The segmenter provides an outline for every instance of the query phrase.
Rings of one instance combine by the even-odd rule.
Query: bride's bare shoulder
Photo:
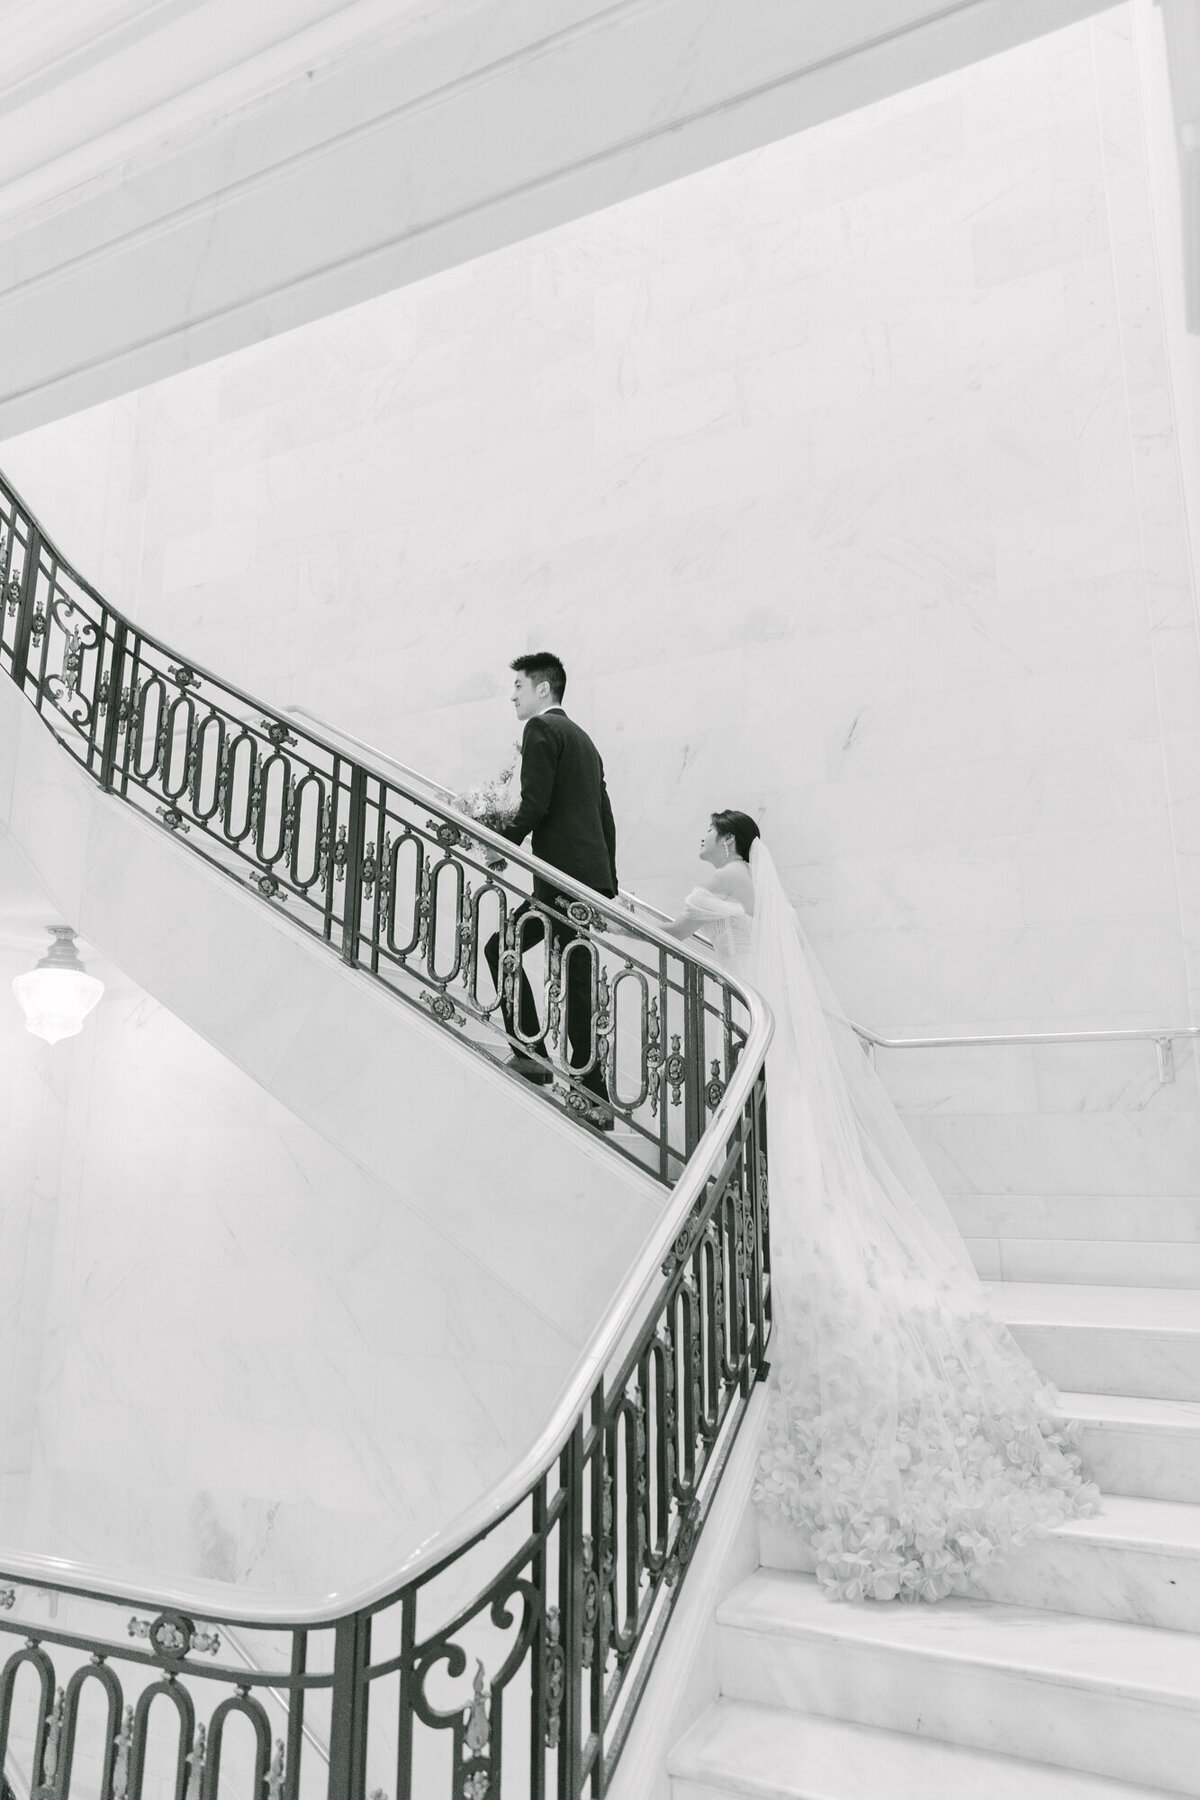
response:
[[[753,910],[753,881],[747,864],[739,859],[732,860],[713,872],[709,885],[711,890],[723,897],[738,901],[748,912]]]

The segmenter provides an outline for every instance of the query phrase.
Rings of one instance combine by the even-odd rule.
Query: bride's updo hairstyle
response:
[[[761,835],[758,825],[748,814],[735,810],[725,810],[713,813],[710,822],[720,837],[733,836],[737,856],[748,862],[752,844]]]

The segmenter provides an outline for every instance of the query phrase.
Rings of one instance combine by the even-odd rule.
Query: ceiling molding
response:
[[[614,203],[1102,10],[1105,0],[764,0],[309,0],[107,0],[106,29],[90,47],[75,45],[83,0],[46,0],[39,70],[34,9],[25,5],[27,37],[12,109],[0,106],[0,438],[20,432]],[[218,44],[197,61],[179,60],[201,26]],[[180,66],[197,77],[180,87]]]

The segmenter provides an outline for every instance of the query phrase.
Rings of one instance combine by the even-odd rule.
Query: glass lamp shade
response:
[[[56,942],[34,968],[13,979],[13,991],[26,1019],[26,1029],[32,1034],[52,1044],[81,1031],[84,1020],[101,998],[105,987],[98,978],[87,973],[78,956],[71,927],[51,927]]]

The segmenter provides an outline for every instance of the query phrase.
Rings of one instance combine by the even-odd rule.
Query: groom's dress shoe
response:
[[[519,1053],[513,1053],[504,1066],[509,1071],[520,1076],[533,1085],[549,1085],[554,1079],[551,1071],[535,1060]]]

